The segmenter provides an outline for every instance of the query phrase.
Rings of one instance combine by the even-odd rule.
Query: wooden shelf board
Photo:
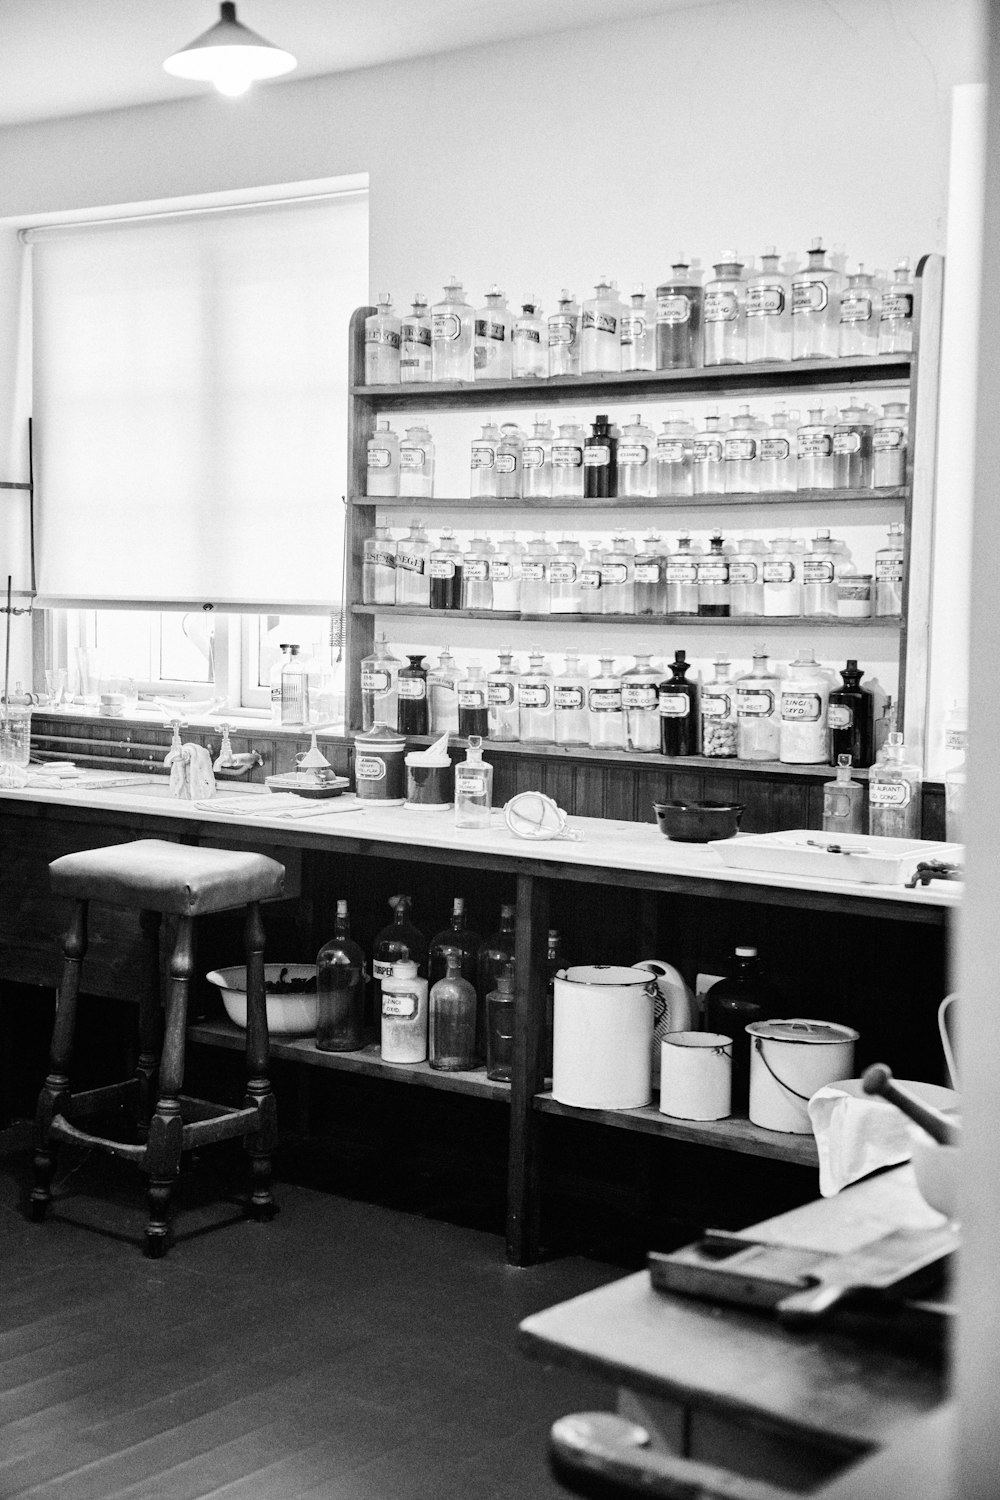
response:
[[[510,1085],[487,1079],[484,1067],[471,1072],[440,1072],[430,1068],[429,1064],[395,1065],[384,1062],[376,1045],[369,1045],[357,1052],[327,1052],[318,1050],[312,1036],[292,1038],[271,1037],[270,1054],[273,1059],[301,1063],[322,1068],[354,1073],[412,1085],[427,1087],[510,1103]],[[246,1044],[246,1032],[226,1021],[194,1023],[188,1030],[188,1040],[229,1050],[244,1051]]]
[[[674,510],[729,508],[793,506],[819,506],[833,504],[863,505],[905,501],[908,492],[905,486],[880,489],[832,489],[746,493],[720,493],[683,497],[653,497],[619,496],[614,498],[570,497],[424,497],[351,495],[351,505],[371,506],[378,510],[418,511],[423,510],[468,510],[489,512],[498,525],[508,511],[531,511]]]
[[[549,1093],[535,1095],[534,1108],[540,1112],[647,1134],[651,1134],[751,1155],[789,1162],[813,1168],[818,1167],[817,1149],[812,1135],[796,1135],[766,1130],[739,1116],[717,1121],[690,1121],[673,1119],[652,1106],[628,1110],[582,1109],[561,1103]]]
[[[357,615],[396,616],[400,618],[475,619],[488,621],[554,624],[603,624],[653,627],[666,624],[688,627],[752,627],[759,633],[774,628],[825,629],[900,629],[901,616],[883,616],[860,619],[812,618],[793,616],[708,617],[676,614],[644,615],[569,613],[543,615],[484,610],[444,610],[418,606],[376,605],[354,604],[350,611]]]

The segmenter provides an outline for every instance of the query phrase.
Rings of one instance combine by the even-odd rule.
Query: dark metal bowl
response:
[[[653,806],[660,831],[668,838],[677,841],[702,843],[732,837],[737,833],[743,809],[741,804],[706,801],[671,800],[666,802],[655,802]]]

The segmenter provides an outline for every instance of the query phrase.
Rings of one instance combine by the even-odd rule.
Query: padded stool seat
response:
[[[285,872],[280,862],[253,852],[201,848],[150,839],[66,855],[49,865],[53,892],[76,901],[65,939],[62,981],[58,992],[49,1071],[39,1097],[36,1115],[35,1184],[31,1197],[30,1217],[40,1222],[49,1210],[57,1140],[71,1140],[132,1161],[149,1175],[146,1254],[161,1257],[168,1244],[170,1200],[184,1150],[242,1135],[252,1162],[253,1191],[247,1208],[252,1217],[267,1220],[277,1211],[270,1190],[271,1156],[277,1137],[275,1102],[269,1079],[269,1050],[264,972],[264,932],[259,903],[282,895]],[[245,949],[247,972],[247,1085],[243,1107],[233,1108],[182,1095],[189,986],[194,967],[194,918],[246,906]],[[87,947],[87,914],[90,901],[137,911],[143,935],[143,981],[139,995],[139,1061],[133,1078],[81,1093],[72,1093],[69,1080],[81,970]],[[159,932],[163,913],[176,918],[177,931],[170,958],[166,995],[161,1003],[159,976]],[[101,1134],[88,1123],[120,1112],[124,1106],[132,1122],[133,1139]]]

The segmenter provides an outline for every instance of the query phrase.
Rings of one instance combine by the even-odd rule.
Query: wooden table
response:
[[[800,1332],[784,1328],[769,1314],[738,1310],[655,1291],[645,1270],[527,1318],[519,1330],[522,1347],[529,1356],[580,1369],[602,1378],[619,1391],[619,1410],[651,1431],[658,1445],[673,1453],[793,1489],[820,1482],[856,1460],[903,1439],[945,1399],[945,1377],[934,1361],[828,1332]],[[743,1231],[747,1238],[833,1253],[854,1251],[894,1229],[934,1227],[945,1221],[919,1197],[909,1165],[864,1180],[832,1199],[820,1200]]]

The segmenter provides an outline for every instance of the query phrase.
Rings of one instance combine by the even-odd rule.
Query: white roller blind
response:
[[[34,409],[39,593],[41,602],[153,602],[169,605],[329,607],[340,599],[346,462],[347,334],[350,313],[367,298],[367,194],[356,193],[321,199],[40,232],[31,237],[34,350]]]

